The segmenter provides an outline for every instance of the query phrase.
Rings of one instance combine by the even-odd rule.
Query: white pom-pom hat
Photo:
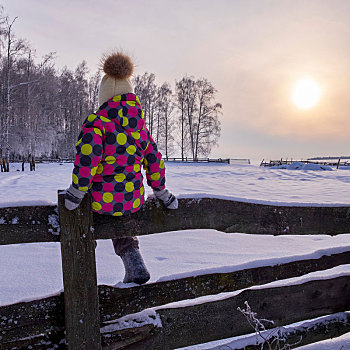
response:
[[[104,61],[103,66],[103,70],[105,73],[101,81],[99,92],[99,104],[100,106],[105,102],[111,98],[118,95],[130,93],[134,93],[133,87],[129,79],[133,72],[134,66],[129,56],[119,52],[109,55]]]

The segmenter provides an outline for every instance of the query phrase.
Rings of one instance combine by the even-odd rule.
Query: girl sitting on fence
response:
[[[175,210],[178,206],[177,199],[165,187],[165,168],[162,156],[145,125],[144,114],[142,110],[139,98],[135,94],[129,79],[133,72],[133,64],[129,57],[121,53],[114,53],[104,61],[103,68],[105,75],[102,79],[99,94],[99,108],[96,113],[89,115],[83,124],[76,147],[77,152],[72,177],[72,183],[66,192],[65,199],[65,205],[67,209],[72,210],[78,207],[87,191],[92,195],[92,208],[96,213],[117,216],[127,215],[137,212],[144,203],[144,194],[143,177],[141,173],[141,165],[145,170],[148,184],[153,190],[156,197],[162,201],[167,208]],[[121,257],[125,268],[125,274],[124,283],[132,283],[143,284],[149,280],[150,276],[139,250],[139,245],[137,237],[112,239],[115,253]]]

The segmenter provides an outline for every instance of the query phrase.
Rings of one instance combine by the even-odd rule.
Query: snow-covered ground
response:
[[[326,253],[350,250],[350,233],[333,237],[327,236],[279,236],[249,235],[234,233],[227,234],[213,230],[188,230],[140,237],[140,243],[143,254],[152,276],[151,281],[163,280],[186,275],[191,275],[215,271],[225,271],[276,263],[298,258],[316,257]],[[350,167],[331,171],[276,169],[265,168],[251,165],[203,164],[189,164],[167,163],[167,187],[177,196],[207,196],[261,203],[288,205],[328,205],[350,206]],[[38,298],[56,293],[62,289],[62,278],[59,243],[41,243],[0,246],[0,306],[28,299]],[[0,207],[47,204],[55,204],[57,200],[57,189],[65,189],[70,183],[72,164],[37,164],[37,172],[20,172],[20,164],[12,166],[10,173],[0,173]],[[97,253],[98,284],[122,285],[123,271],[120,259],[115,255],[110,241],[98,241]],[[350,273],[350,265],[345,265],[334,269],[302,278],[312,278],[316,276],[336,276]],[[305,350],[326,349],[338,349],[338,347],[305,347]],[[346,343],[342,350],[350,349],[348,337]]]

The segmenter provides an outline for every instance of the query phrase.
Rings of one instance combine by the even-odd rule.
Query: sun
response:
[[[321,90],[319,86],[313,79],[309,78],[303,78],[296,83],[294,87],[292,95],[292,99],[294,103],[298,108],[306,110],[311,108],[315,106],[319,102],[321,95]]]

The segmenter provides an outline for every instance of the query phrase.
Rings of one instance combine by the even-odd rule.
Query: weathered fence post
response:
[[[64,194],[59,193],[58,197],[61,235],[61,246],[64,290],[66,338],[69,350],[78,349],[93,350],[101,350],[101,344],[99,310],[95,255],[95,244],[93,238],[93,223],[91,205],[91,196],[86,195],[82,203],[76,210],[70,211],[65,208],[64,203]]]

